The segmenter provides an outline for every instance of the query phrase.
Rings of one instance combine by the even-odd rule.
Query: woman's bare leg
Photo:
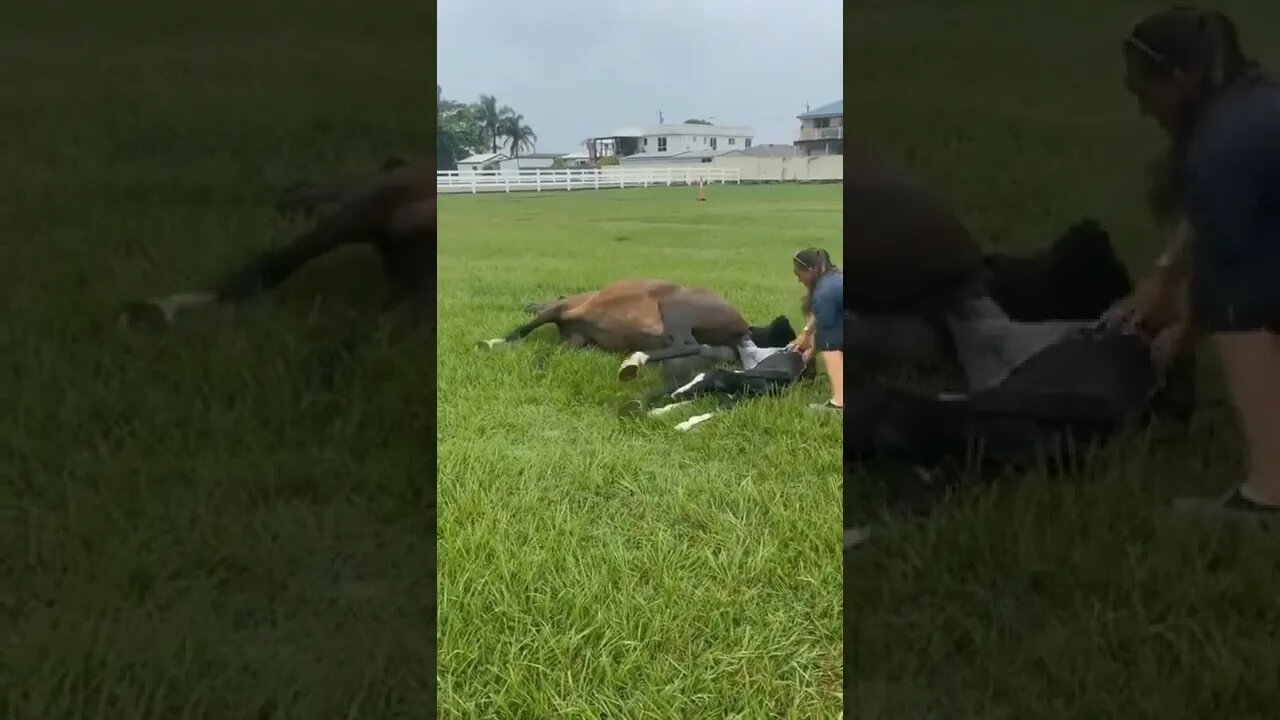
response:
[[[825,369],[831,381],[832,390],[831,403],[836,406],[844,407],[844,364],[842,351],[823,351],[821,355]]]
[[[1259,504],[1280,506],[1280,336],[1263,331],[1242,333],[1222,333],[1214,336],[1214,342],[1221,357],[1232,401],[1237,411],[1246,444],[1249,469],[1242,490],[1249,499]]]

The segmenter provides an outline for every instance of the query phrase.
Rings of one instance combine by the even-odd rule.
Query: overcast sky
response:
[[[659,110],[669,124],[697,117],[724,125],[747,125],[754,130],[754,144],[793,143],[806,102],[814,108],[843,97],[842,0],[637,0],[614,2],[595,0],[438,0],[438,79],[444,98],[469,102],[486,93],[519,112],[538,137],[537,152],[574,152],[585,138],[607,135],[623,127],[657,123]]]

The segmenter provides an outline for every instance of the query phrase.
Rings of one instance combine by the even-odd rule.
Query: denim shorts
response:
[[[822,277],[813,291],[811,312],[814,318],[814,341],[815,349],[820,352],[842,351],[844,343],[844,314],[843,273],[838,271]]]
[[[1190,282],[1192,314],[1196,324],[1211,333],[1267,331],[1280,334],[1280,294],[1277,290],[1277,280],[1267,276],[1273,273],[1259,273],[1256,269],[1274,267],[1274,264],[1261,263],[1257,266],[1232,268],[1205,263],[1192,268]]]

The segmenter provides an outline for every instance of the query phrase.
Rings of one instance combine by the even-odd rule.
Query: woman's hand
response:
[[[1134,296],[1131,294],[1117,302],[1104,312],[1101,319],[1102,326],[1108,329],[1119,330],[1127,332],[1134,330],[1140,321],[1139,316],[1134,307]]]
[[[1178,356],[1185,352],[1189,344],[1190,334],[1188,326],[1184,321],[1167,326],[1157,334],[1152,343],[1151,349],[1152,355],[1157,367],[1162,371],[1166,370]]]
[[[1160,329],[1177,323],[1177,295],[1178,283],[1172,282],[1164,272],[1157,272],[1145,278],[1131,294],[1118,302],[1103,314],[1102,322],[1105,327],[1130,331],[1135,331],[1144,326]]]
[[[798,337],[786,346],[786,350],[794,352],[812,352],[813,332],[810,326],[807,325],[801,332]]]
[[[1157,335],[1163,329],[1182,322],[1185,311],[1183,294],[1188,268],[1190,246],[1193,235],[1190,223],[1182,217],[1173,227],[1164,253],[1156,264],[1156,270],[1140,282],[1135,290],[1103,314],[1102,321],[1104,326],[1132,331],[1142,329]]]
[[[788,352],[794,352],[799,353],[804,357],[807,362],[813,353],[812,343],[799,338],[788,345],[783,349]]]

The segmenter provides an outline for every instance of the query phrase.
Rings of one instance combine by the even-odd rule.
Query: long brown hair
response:
[[[818,248],[807,248],[797,252],[793,257],[793,265],[796,270],[813,271],[812,279],[806,285],[806,291],[801,304],[802,313],[807,316],[810,312],[812,303],[812,295],[819,279],[837,270],[828,252]]]
[[[1197,124],[1208,103],[1242,76],[1257,72],[1258,65],[1243,54],[1236,25],[1224,13],[1180,6],[1157,12],[1136,23],[1124,42],[1124,52],[1146,77],[1166,77],[1174,71],[1180,71],[1198,79],[1199,84],[1190,100],[1180,108],[1170,132],[1169,142],[1165,155],[1152,163],[1150,169],[1151,177],[1148,200],[1157,219],[1163,224],[1171,224],[1182,212],[1181,188],[1184,180],[1186,153]]]

